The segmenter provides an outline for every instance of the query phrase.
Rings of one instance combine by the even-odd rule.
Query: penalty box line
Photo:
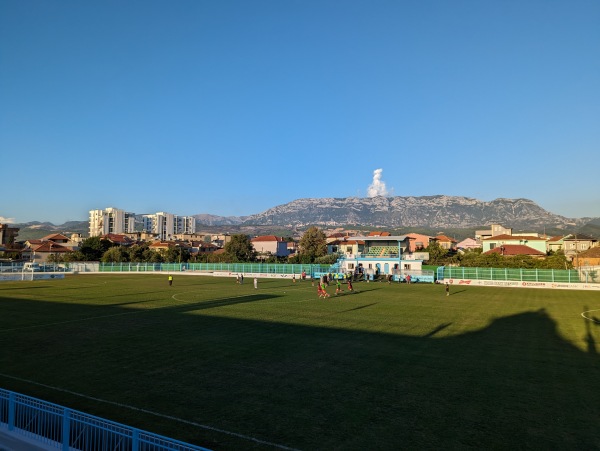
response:
[[[298,449],[270,442],[246,435],[187,420],[173,416],[159,413],[146,409],[90,396],[69,390],[14,376],[2,373],[0,373],[0,376],[42,387],[56,391],[65,393],[85,399],[143,413],[157,417],[170,420],[184,424],[211,431],[239,438],[244,440],[251,441],[258,444],[265,445],[284,450],[295,451],[299,451]]]

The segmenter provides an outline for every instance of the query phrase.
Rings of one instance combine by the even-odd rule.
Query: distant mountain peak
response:
[[[400,227],[460,228],[484,226],[494,223],[504,224],[511,227],[530,228],[551,225],[559,227],[565,227],[577,221],[544,210],[531,200],[522,198],[515,199],[499,198],[488,202],[462,196],[433,195],[429,196],[379,196],[367,198],[350,197],[344,198],[304,198],[271,208],[259,214],[248,216],[243,224],[254,224],[288,226],[320,225],[325,226],[345,225],[383,227],[395,228]]]

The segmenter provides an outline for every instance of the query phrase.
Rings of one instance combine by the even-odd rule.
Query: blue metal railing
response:
[[[85,451],[100,450],[117,451],[209,451],[208,449],[155,434],[107,420],[11,391],[0,389],[0,428],[6,427],[9,431],[48,446],[67,451],[74,449]]]

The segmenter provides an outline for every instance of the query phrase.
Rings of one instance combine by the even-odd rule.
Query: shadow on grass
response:
[[[423,337],[230,318],[223,311],[217,316],[180,314],[279,297],[260,293],[191,303],[154,310],[152,315],[112,318],[97,324],[67,324],[61,330],[16,332],[0,337],[0,365],[2,372],[100,398],[157,412],[177,418],[300,449],[596,449],[600,447],[600,364],[596,352],[595,327],[585,322],[587,354],[561,338],[554,320],[542,309],[498,318],[481,330],[443,338],[431,338],[452,324],[441,323]],[[216,449],[258,449],[262,446],[237,437],[131,411],[0,377],[5,387],[139,427]],[[91,316],[95,308],[86,306]],[[376,303],[350,309],[363,309]]]

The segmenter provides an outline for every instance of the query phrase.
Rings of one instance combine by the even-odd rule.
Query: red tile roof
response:
[[[600,258],[600,246],[596,246],[588,249],[578,254],[578,257],[583,258]]]
[[[68,241],[69,239],[68,237],[62,234],[52,234],[46,236],[41,239],[43,241],[55,241],[59,240],[64,241],[64,240]]]
[[[105,239],[114,243],[123,244],[129,244],[134,243],[132,239],[125,235],[119,234],[114,234],[110,233],[112,234],[105,234],[100,238]]]
[[[36,246],[31,249],[35,252],[44,252],[57,253],[72,252],[72,249],[63,246],[59,244],[55,243],[51,241],[44,241],[43,243]]]
[[[500,254],[506,256],[526,255],[537,256],[545,256],[546,254],[542,252],[525,245],[516,245],[504,244],[506,245],[499,246],[492,249],[483,253],[484,254]]]

